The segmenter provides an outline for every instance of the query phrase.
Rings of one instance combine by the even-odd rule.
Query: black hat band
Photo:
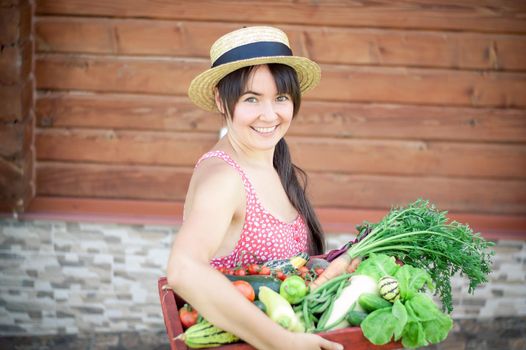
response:
[[[216,59],[212,65],[212,68],[228,63],[242,60],[261,57],[284,56],[292,56],[292,50],[286,45],[279,42],[256,42],[254,43],[246,44],[232,49],[226,52]]]

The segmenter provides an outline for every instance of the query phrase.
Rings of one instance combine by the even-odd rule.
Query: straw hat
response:
[[[320,67],[314,62],[304,57],[293,56],[286,33],[276,28],[265,26],[254,26],[233,31],[219,38],[211,47],[210,54],[212,67],[194,78],[189,87],[188,94],[191,100],[198,106],[208,111],[217,111],[214,95],[214,89],[220,80],[230,73],[243,67],[272,63],[281,63],[294,68],[298,76],[301,93],[305,92],[316,86],[319,82],[321,75]]]

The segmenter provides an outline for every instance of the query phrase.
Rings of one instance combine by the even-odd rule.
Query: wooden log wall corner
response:
[[[24,211],[35,194],[35,176],[34,168],[35,158],[34,135],[35,124],[34,109],[34,91],[35,87],[33,71],[34,63],[34,45],[33,32],[34,2],[30,0],[0,0],[0,152],[0,211],[5,212],[19,213]]]

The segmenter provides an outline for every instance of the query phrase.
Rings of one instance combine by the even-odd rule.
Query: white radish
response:
[[[374,293],[378,294],[377,282],[372,278],[366,275],[355,275],[350,278],[350,284],[342,290],[338,298],[333,301],[333,305],[330,316],[325,324],[330,330],[335,329],[344,328],[350,326],[348,322],[345,320],[345,316],[354,306],[354,310],[360,311],[364,311],[360,306],[358,302],[359,296],[364,293]]]

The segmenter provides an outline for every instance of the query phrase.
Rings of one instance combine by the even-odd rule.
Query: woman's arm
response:
[[[338,349],[337,344],[311,334],[293,334],[275,323],[248,300],[242,297],[229,280],[209,265],[209,261],[221,245],[236,210],[244,207],[244,192],[241,180],[231,167],[215,163],[207,164],[203,163],[195,174],[195,186],[191,200],[192,204],[188,211],[184,222],[174,241],[169,258],[167,273],[168,283],[178,294],[199,311],[202,316],[220,328],[233,333],[259,349]]]

